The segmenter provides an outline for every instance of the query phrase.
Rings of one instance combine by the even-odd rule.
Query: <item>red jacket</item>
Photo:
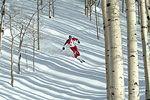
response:
[[[69,39],[65,42],[64,47],[67,43],[68,44],[70,45],[70,47],[74,47],[75,45],[75,41],[78,41],[78,39],[74,38],[70,38],[72,39]]]

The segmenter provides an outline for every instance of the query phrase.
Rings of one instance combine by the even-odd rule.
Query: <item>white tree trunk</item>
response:
[[[34,28],[34,17],[33,19],[33,72],[35,72],[35,34],[34,31],[35,33]]]
[[[39,26],[40,22],[39,24],[39,0],[37,0],[37,27],[38,31],[37,29],[38,39],[38,50],[40,50],[40,39]]]
[[[106,73],[106,80],[107,94],[107,100],[111,100],[110,97],[110,76],[109,69],[110,71],[109,64],[109,46],[108,42],[109,44],[108,39],[109,41],[108,37],[108,33],[107,29],[108,27],[107,22],[106,7],[106,0],[102,0],[101,6],[102,4],[101,8],[102,6],[103,20],[103,27],[104,31],[105,43],[105,59]]]
[[[18,73],[19,75],[21,70],[20,67],[21,55],[21,51],[23,40],[23,35],[22,37],[23,32],[22,34],[23,27],[22,25],[22,27],[19,38],[20,40],[19,46],[18,57]]]
[[[55,11],[54,2],[55,4],[54,0],[52,0],[52,4],[53,12],[53,17],[55,17]]]
[[[2,34],[4,31],[4,25],[5,11],[5,0],[3,0],[3,4],[1,9],[2,13],[1,11],[1,17],[0,30],[0,57],[2,53],[2,51],[1,53],[2,47]]]
[[[92,19],[92,0],[90,0],[90,22]]]
[[[128,42],[128,79],[129,77],[128,82],[128,100],[139,100],[139,88],[138,73],[138,59],[137,44],[137,36],[136,21],[136,7],[135,0],[126,0],[126,4],[127,10],[126,9],[127,15],[127,26]]]
[[[140,16],[141,16],[140,11],[140,0],[138,0],[138,24],[140,24],[140,19],[141,21]]]
[[[88,0],[85,0],[85,14],[88,18]]]
[[[112,82],[111,91],[111,100],[125,100],[125,95],[124,84],[123,63],[122,46],[121,34],[120,19],[120,15],[119,0],[108,0],[107,3],[107,9],[108,11],[107,12],[109,29],[108,33],[109,31],[110,45],[110,53],[111,69],[111,75],[112,73],[111,78]]]
[[[150,100],[150,69],[149,54],[148,41],[147,32],[148,34],[147,23],[147,17],[145,4],[145,0],[140,0],[141,6],[140,5],[141,9],[141,37],[142,39],[143,53],[144,66],[145,72],[145,79],[146,91],[145,89],[146,95],[146,100]]]
[[[97,0],[95,0],[95,12],[96,24],[96,29],[97,35],[97,39],[99,39],[98,30],[98,18],[97,11],[97,5],[96,7],[97,2],[96,4]]]
[[[11,53],[11,86],[13,87],[14,80],[13,69],[14,69],[13,62],[13,50],[14,38],[12,32],[12,24],[11,26],[12,22],[11,15],[9,15],[10,19],[10,31],[12,38]]]
[[[52,4],[52,0],[49,0],[49,18],[51,18],[51,12]]]

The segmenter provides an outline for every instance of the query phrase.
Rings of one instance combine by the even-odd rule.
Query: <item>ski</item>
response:
[[[77,59],[82,63],[86,61],[82,59]]]
[[[86,62],[84,60],[80,60],[81,63]]]

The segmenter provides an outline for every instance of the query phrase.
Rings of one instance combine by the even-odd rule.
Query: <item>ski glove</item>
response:
[[[80,41],[78,40],[79,45],[80,43]]]
[[[65,47],[63,47],[62,50],[65,50]]]

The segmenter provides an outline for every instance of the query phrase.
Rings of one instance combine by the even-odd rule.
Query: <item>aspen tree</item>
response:
[[[127,42],[128,46],[128,79],[129,77],[128,82],[128,100],[139,100],[139,87],[138,72],[138,58],[137,43],[137,35],[136,20],[136,7],[135,0],[126,0],[126,4],[127,20],[127,28],[128,44]]]
[[[11,15],[9,15],[10,19],[10,31],[12,38],[11,52],[11,86],[13,87],[14,80],[13,69],[14,69],[13,64],[13,47],[14,41],[14,37],[12,33],[12,20]]]
[[[23,24],[20,32],[19,40],[20,39],[19,47],[19,51],[18,51],[19,53],[18,56],[19,54],[18,59],[18,74],[19,74],[21,70],[20,69],[21,55],[21,53],[23,42],[24,37],[30,25],[33,18],[36,13],[37,12],[35,12],[30,19],[26,27],[23,26]]]
[[[33,19],[33,72],[35,72],[35,39],[34,26],[34,17]]]
[[[51,18],[51,12],[52,4],[52,0],[49,0],[49,18]]]
[[[138,2],[138,24],[140,24],[140,15],[141,17],[140,10],[140,0],[136,1]]]
[[[88,18],[88,0],[85,0],[85,14]]]
[[[97,35],[97,39],[99,39],[98,30],[98,19],[97,16],[98,18],[97,13],[97,5],[96,7],[97,2],[96,4],[97,0],[95,0],[95,13],[96,25],[96,29]]]
[[[92,19],[92,0],[90,0],[90,22]]]
[[[109,69],[110,71],[109,64],[109,46],[108,42],[109,44],[108,39],[109,41],[108,37],[107,24],[106,6],[106,0],[102,0],[101,5],[102,5],[101,8],[102,6],[103,20],[103,27],[104,31],[105,43],[105,59],[106,73],[106,82],[107,86],[106,84],[107,90],[107,100],[110,100],[110,76]]]
[[[38,50],[40,50],[40,39],[39,26],[39,0],[37,0],[37,28],[38,40]]]
[[[145,4],[145,0],[140,0],[141,6],[140,4],[141,12],[141,37],[142,41],[143,55],[144,66],[145,74],[145,82],[146,88],[145,92],[146,96],[146,100],[150,100],[150,67],[149,54],[148,41],[147,32],[148,34],[147,23],[147,17]]]
[[[23,24],[20,32],[19,40],[20,38],[19,49],[18,54],[19,52],[18,57],[18,73],[19,75],[21,70],[20,67],[21,55],[21,51],[23,40],[24,34],[26,33],[22,33],[23,31]]]
[[[122,46],[121,32],[120,21],[120,15],[119,0],[107,0],[107,9],[108,23],[109,29],[108,29],[109,34],[110,52],[110,56],[111,70],[110,68],[111,72],[111,76],[110,74],[112,83],[111,90],[111,100],[125,100],[125,95],[124,84],[123,63]]]
[[[53,17],[55,17],[55,9],[54,4],[54,0],[52,0],[52,4],[53,12]]]
[[[0,57],[2,53],[2,51],[1,53],[2,47],[2,34],[4,31],[4,25],[5,11],[5,1],[7,0],[3,0],[3,3],[1,9],[2,13],[1,11],[1,17],[0,30]]]

